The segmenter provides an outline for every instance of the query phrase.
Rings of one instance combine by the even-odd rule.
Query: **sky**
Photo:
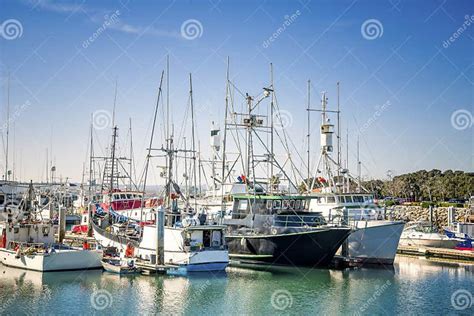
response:
[[[358,138],[363,179],[386,178],[388,169],[395,175],[422,169],[447,169],[473,171],[474,59],[474,3],[470,1],[424,1],[380,0],[318,1],[314,0],[286,1],[219,1],[106,1],[0,0],[0,81],[1,87],[0,106],[3,153],[0,163],[5,170],[7,129],[9,124],[9,168],[16,179],[45,181],[47,161],[57,167],[55,176],[81,182],[84,166],[88,162],[89,130],[93,120],[96,155],[103,154],[110,143],[115,90],[117,84],[115,123],[119,129],[119,152],[124,156],[129,148],[128,128],[131,121],[137,173],[142,170],[162,71],[166,69],[166,55],[170,65],[169,100],[175,135],[186,135],[190,146],[189,125],[180,133],[189,104],[189,73],[193,79],[193,95],[196,117],[196,131],[203,157],[209,156],[209,130],[213,120],[222,127],[224,118],[227,57],[230,61],[230,79],[239,91],[255,96],[270,85],[270,62],[274,70],[274,85],[279,113],[291,142],[291,153],[296,165],[303,169],[304,163],[297,157],[307,155],[307,81],[311,80],[311,108],[320,108],[320,93],[327,91],[329,109],[335,110],[337,105],[336,83],[340,82],[341,133],[345,157],[345,133],[349,134],[349,168],[355,173]],[[313,169],[319,154],[319,114],[311,113],[311,153]],[[154,147],[163,144],[165,88],[158,113],[159,117]],[[160,183],[158,163],[154,161],[150,183]],[[236,104],[242,105],[243,99],[236,93]],[[283,160],[286,154],[277,152]]]

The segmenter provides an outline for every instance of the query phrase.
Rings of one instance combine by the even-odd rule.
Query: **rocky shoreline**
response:
[[[408,206],[398,205],[387,208],[386,214],[389,219],[398,220],[409,221],[413,221],[430,220],[430,209],[419,206]],[[443,227],[448,225],[448,211],[449,207],[434,207],[432,210],[432,216],[433,222],[440,230]],[[465,221],[468,216],[473,214],[470,208],[457,208],[453,207],[455,221]]]

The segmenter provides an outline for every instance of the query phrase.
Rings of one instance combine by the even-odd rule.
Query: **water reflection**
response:
[[[403,312],[408,303],[413,313],[442,312],[453,312],[449,296],[457,289],[473,287],[474,266],[435,262],[418,258],[398,257],[393,268],[363,268],[347,270],[338,270],[279,267],[271,269],[266,268],[230,267],[226,274],[200,273],[184,277],[162,276],[122,276],[96,271],[41,273],[0,266],[0,314],[23,314],[27,313],[48,314],[89,314],[98,312],[108,314],[154,314],[158,313],[171,314],[274,314],[279,311],[275,306],[274,293],[285,293],[285,304],[285,311],[294,314],[319,313],[323,314],[356,313],[389,314],[394,311]],[[105,302],[104,309],[98,310],[92,305],[94,294],[103,291],[110,294],[110,300]]]

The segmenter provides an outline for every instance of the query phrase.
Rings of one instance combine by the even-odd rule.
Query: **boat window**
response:
[[[302,202],[301,204],[301,202],[303,201],[299,200],[296,200],[295,203],[295,209],[301,209]]]
[[[353,197],[354,201],[354,202],[359,203],[363,203],[364,201],[362,196],[355,196]]]
[[[0,204],[4,204],[5,200],[5,196],[2,194],[0,194]]]
[[[239,201],[239,205],[238,209],[240,210],[244,210],[243,211],[247,210],[248,202],[247,200],[241,200]]]
[[[124,200],[126,199],[126,195],[125,194],[121,194],[120,197],[123,201]]]
[[[352,197],[353,196],[345,196],[345,203],[352,203],[353,202]]]
[[[284,209],[288,209],[289,207],[289,200],[283,200],[283,207]]]
[[[282,205],[282,201],[280,200],[275,200],[274,202],[274,206],[276,209],[280,209]]]
[[[266,203],[266,208],[269,210],[273,209],[272,208],[272,201],[271,200],[267,200]]]
[[[290,207],[291,209],[295,209],[295,200],[290,200]]]
[[[127,199],[131,199],[134,197],[132,196],[134,195],[130,194],[125,195],[127,196]]]
[[[326,203],[326,198],[324,197],[320,197],[319,199],[319,203],[323,204]]]
[[[43,234],[43,236],[46,237],[49,235],[49,231],[48,227],[44,227],[42,228]]]
[[[327,197],[327,203],[330,204],[334,204],[335,202],[335,198],[334,196],[331,196]]]

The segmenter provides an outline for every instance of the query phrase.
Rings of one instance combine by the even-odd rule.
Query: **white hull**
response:
[[[393,264],[399,243],[400,238],[405,224],[402,222],[382,221],[373,221],[355,221],[355,227],[359,229],[355,231],[348,237],[349,247],[349,257],[359,259],[364,261],[364,263],[379,264]]]
[[[30,255],[23,255],[18,258],[16,252],[12,250],[0,249],[0,259],[3,264],[7,266],[24,269],[43,272],[54,271],[77,270],[94,269],[102,267],[101,263],[102,251],[94,250],[82,250],[78,249],[62,250],[57,250],[56,252],[47,254],[42,253]]]
[[[400,245],[409,246],[425,247],[442,248],[453,249],[463,240],[444,238],[436,239],[414,238],[401,238],[400,241]]]
[[[227,249],[207,249],[203,251],[186,251],[182,250],[179,242],[181,238],[182,229],[169,228],[165,228],[165,233],[164,258],[165,264],[170,264],[177,265],[188,268],[189,271],[221,271],[225,269],[229,262],[229,257]],[[144,237],[143,240],[135,250],[134,256],[147,260],[152,260],[156,255],[156,239],[153,234],[150,238]],[[126,247],[126,241],[122,240],[115,240],[104,235],[99,231],[94,229],[94,236],[98,243],[103,247],[114,247],[121,251],[125,251]],[[152,226],[151,233],[157,229]]]

